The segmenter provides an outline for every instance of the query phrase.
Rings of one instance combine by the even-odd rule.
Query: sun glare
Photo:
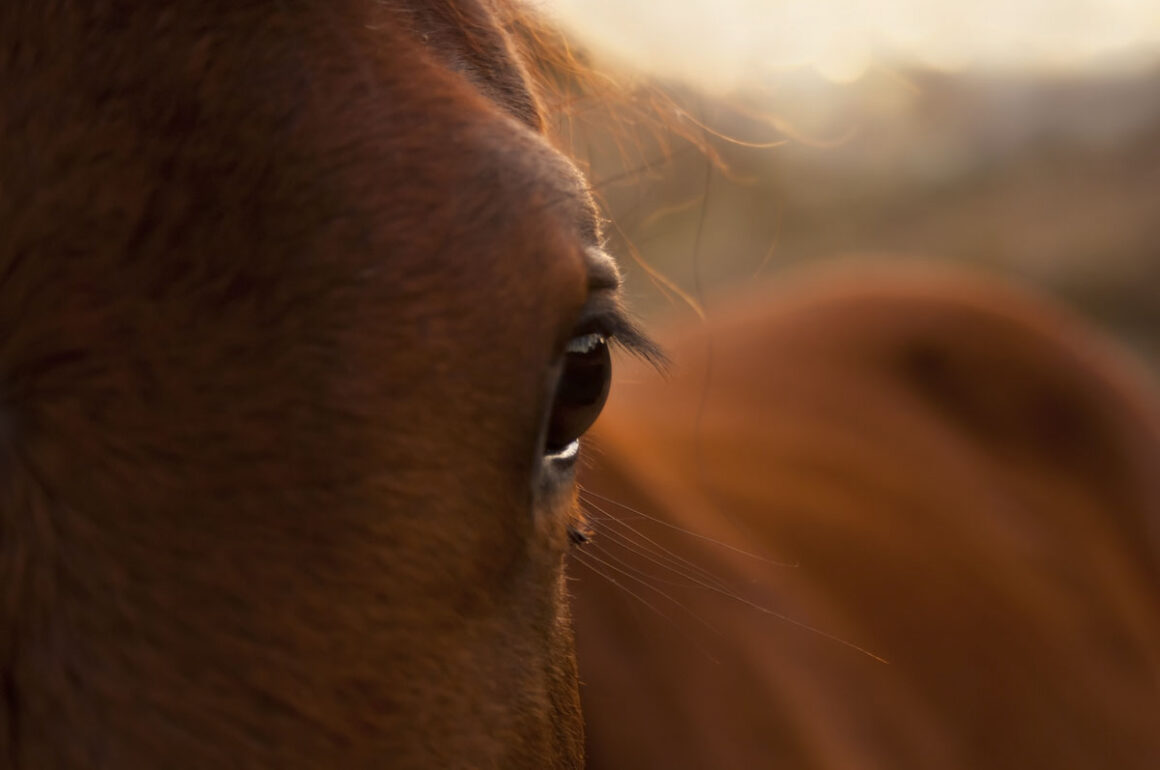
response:
[[[645,73],[687,82],[714,92],[728,91],[787,68],[811,67],[825,80],[842,83],[858,80],[873,65],[929,67],[944,70],[1081,71],[1152,64],[1160,55],[1160,0],[878,0],[872,3],[838,0],[541,0],[542,7],[600,56]]]

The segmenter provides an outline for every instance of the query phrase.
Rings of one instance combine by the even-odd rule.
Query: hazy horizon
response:
[[[787,72],[806,69],[825,81],[843,83],[857,80],[876,68],[925,68],[954,72],[967,71],[1005,73],[1068,74],[1146,69],[1160,61],[1160,0],[972,0],[879,0],[871,5],[847,0],[670,0],[663,4],[632,0],[540,0],[539,6],[599,58],[647,75],[677,80],[716,94],[760,84]]]

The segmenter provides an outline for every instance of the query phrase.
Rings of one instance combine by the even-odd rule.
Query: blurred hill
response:
[[[883,254],[968,262],[1015,276],[1051,290],[1115,332],[1160,368],[1160,70],[1047,77],[874,69],[854,84],[836,86],[807,74],[787,75],[761,91],[712,100],[673,88],[675,128],[703,137],[721,160],[715,164],[687,141],[632,128],[630,115],[580,114],[562,132],[583,161],[611,219],[610,242],[628,269],[635,306],[646,315],[681,311],[627,256],[630,252],[710,308],[720,291],[808,261],[855,255],[867,260]]]

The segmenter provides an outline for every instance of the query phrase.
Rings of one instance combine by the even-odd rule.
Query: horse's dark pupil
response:
[[[547,451],[553,452],[561,450],[578,437],[592,425],[600,413],[609,392],[611,365],[609,350],[607,344],[601,340],[590,352],[566,354],[549,424],[547,440]]]

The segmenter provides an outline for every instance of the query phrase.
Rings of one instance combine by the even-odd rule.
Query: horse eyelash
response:
[[[660,345],[637,327],[632,321],[626,318],[620,318],[620,325],[614,332],[610,338],[614,346],[625,351],[638,358],[642,359],[663,375],[667,375],[671,367],[671,361]]]
[[[671,366],[671,362],[661,346],[640,329],[636,322],[620,307],[616,306],[601,313],[588,321],[584,325],[602,333],[614,347],[624,351],[648,363],[661,374],[667,374]]]

